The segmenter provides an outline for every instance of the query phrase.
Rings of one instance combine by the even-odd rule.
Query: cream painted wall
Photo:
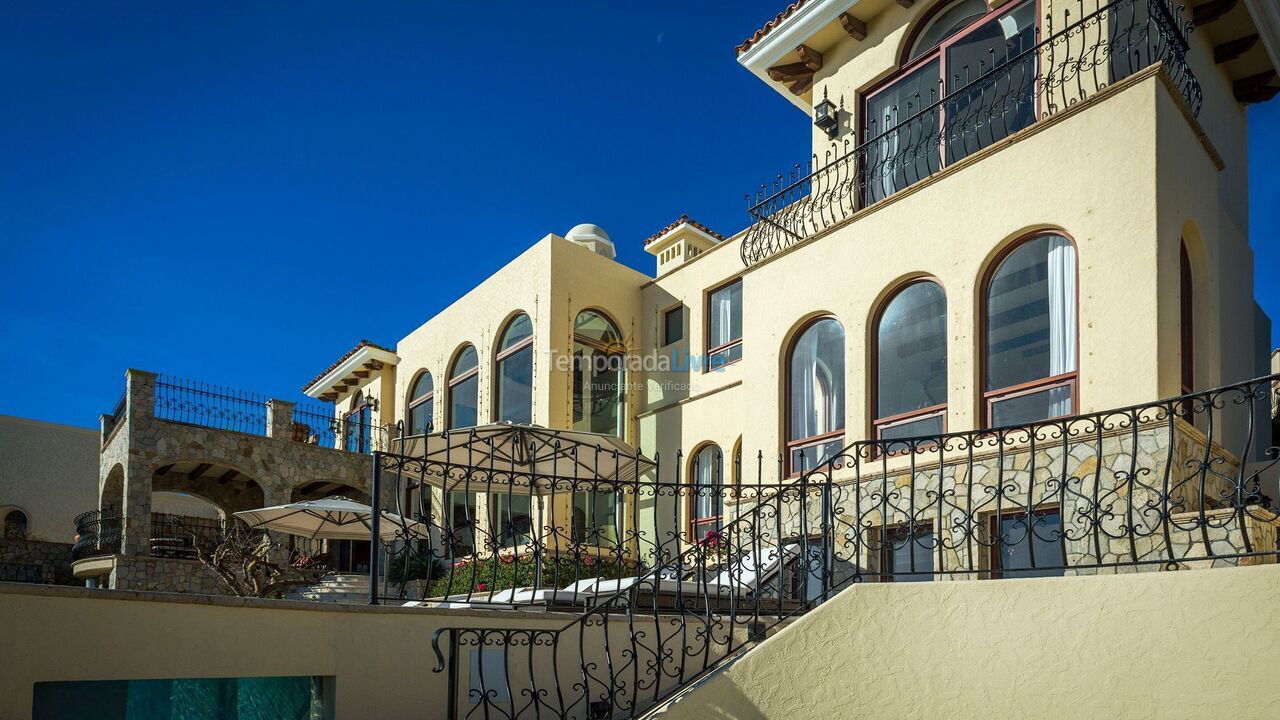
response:
[[[0,617],[5,618],[4,640],[8,648],[40,648],[21,654],[21,661],[0,663],[0,719],[21,720],[31,717],[33,684],[46,681],[270,676],[327,676],[335,679],[335,718],[446,718],[447,674],[431,672],[435,662],[430,639],[442,626],[559,629],[573,619],[571,615],[362,606],[24,585],[0,582]],[[514,679],[527,671],[516,656],[509,665]],[[576,652],[560,666],[567,678],[577,663]],[[627,625],[618,621],[616,642],[626,635]],[[586,652],[595,653],[598,643],[590,643]],[[462,658],[463,673],[468,672],[468,658]]]
[[[0,415],[0,517],[12,509],[19,509],[28,516],[28,533],[38,539],[61,542],[72,542],[75,535],[74,516],[97,507],[98,461],[100,435],[98,430],[60,425],[22,418]]]
[[[856,585],[765,642],[655,717],[670,719],[752,718],[758,720],[827,720],[836,716],[883,719],[1033,717],[1091,720],[1099,718],[1273,718],[1280,714],[1280,690],[1271,679],[1280,657],[1280,617],[1266,609],[1280,602],[1280,565],[1254,567],[1086,577],[928,583],[872,583]]]
[[[1184,137],[1192,134],[1158,75],[1134,79],[1097,102],[1038,126],[1017,141],[899,194],[824,237],[743,271],[737,237],[645,287],[647,331],[656,337],[659,308],[683,301],[691,310],[690,347],[701,353],[705,291],[740,273],[744,283],[744,359],[720,373],[692,374],[688,399],[654,388],[656,377],[650,377],[649,414],[643,420],[642,448],[664,454],[708,439],[723,443],[741,433],[747,459],[763,451],[767,464],[782,448],[784,355],[790,339],[806,319],[825,314],[835,315],[846,330],[846,428],[850,440],[870,437],[868,352],[872,317],[880,301],[904,280],[924,274],[938,278],[948,294],[950,430],[975,428],[980,407],[977,331],[981,277],[1000,248],[1032,229],[1058,228],[1074,239],[1079,251],[1081,411],[1098,410],[1157,399],[1168,393],[1160,378],[1161,368],[1177,364],[1176,356],[1162,359],[1157,309],[1177,301],[1160,295],[1157,127],[1181,123]],[[1204,147],[1181,136],[1187,161],[1208,162]]]

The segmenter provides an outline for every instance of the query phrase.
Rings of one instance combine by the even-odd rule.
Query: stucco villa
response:
[[[1255,301],[1248,204],[1247,109],[1280,93],[1280,9],[1265,0],[1209,0],[1184,7],[1157,0],[796,0],[736,48],[738,64],[812,119],[812,155],[749,189],[746,228],[713,228],[688,215],[658,219],[649,238],[619,238],[590,222],[544,236],[407,336],[318,359],[301,404],[130,368],[117,405],[99,418],[97,507],[79,507],[72,568],[87,589],[0,584],[0,602],[14,646],[46,648],[0,674],[0,717],[69,717],[91,699],[151,693],[274,698],[294,716],[478,718],[751,717],[1274,717],[1280,702],[1270,671],[1280,659],[1280,633],[1269,609],[1280,601],[1280,352],[1270,349],[1271,321]],[[191,550],[248,510],[338,497],[371,505],[368,540],[294,537],[270,527],[280,563],[322,557],[334,574],[282,598],[233,598]],[[617,262],[614,243],[640,243],[655,259],[651,275]],[[204,515],[161,503],[175,495],[208,503]]]

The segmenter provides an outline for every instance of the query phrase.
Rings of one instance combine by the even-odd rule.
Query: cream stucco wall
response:
[[[28,534],[39,539],[70,543],[75,536],[74,516],[97,507],[99,432],[95,430],[55,424],[9,416],[0,415],[0,517],[12,509],[19,509],[28,516]]]
[[[712,439],[727,449],[740,432],[745,456],[773,458],[782,446],[785,347],[808,318],[834,314],[846,331],[846,428],[850,440],[870,437],[869,358],[873,316],[880,302],[906,279],[924,275],[936,277],[948,293],[949,430],[977,428],[980,408],[978,333],[981,279],[998,251],[1032,229],[1057,229],[1075,240],[1079,257],[1080,409],[1085,412],[1147,401],[1178,393],[1167,377],[1179,367],[1176,345],[1167,348],[1168,308],[1177,309],[1176,263],[1171,284],[1165,281],[1167,256],[1160,251],[1190,214],[1215,223],[1219,209],[1211,196],[1198,204],[1161,203],[1161,178],[1188,166],[1196,173],[1185,183],[1213,182],[1213,162],[1158,72],[1131,78],[1088,104],[1024,131],[1015,141],[983,153],[864,212],[829,234],[743,271],[737,238],[653,282],[645,291],[648,333],[657,333],[658,309],[679,301],[690,308],[689,345],[694,353],[705,351],[702,324],[706,291],[739,274],[744,282],[744,360],[715,373],[690,373],[688,393],[669,395],[652,376],[642,448],[666,452]],[[1249,274],[1241,274],[1242,257],[1224,252],[1221,270],[1239,282],[1232,293],[1252,297]],[[1176,160],[1166,162],[1158,141],[1178,148]],[[1207,373],[1205,385],[1240,378]],[[1214,303],[1212,286],[1197,302]]]
[[[1093,720],[1100,718],[1273,718],[1280,714],[1280,690],[1272,678],[1280,653],[1280,617],[1270,610],[1280,599],[1280,566],[1270,566],[1110,576],[937,583],[877,583],[856,585],[771,638],[657,716],[669,720],[731,718],[818,720],[841,717],[905,719],[1023,717]]]
[[[12,653],[0,667],[0,719],[21,720],[32,717],[32,685],[48,681],[272,676],[323,676],[335,679],[335,718],[446,718],[448,674],[431,672],[436,662],[431,643],[434,632],[441,627],[475,627],[557,629],[565,626],[573,616],[555,613],[527,613],[364,606],[36,586],[0,582],[0,617],[5,618],[5,647],[40,651]],[[517,653],[507,666],[512,678],[528,676],[528,669]],[[569,678],[578,661],[564,652],[561,670]],[[550,670],[546,662],[534,671],[548,683]],[[589,642],[585,650],[590,658],[599,653],[599,642]],[[462,684],[467,683],[468,658],[462,658]],[[617,622],[617,634],[625,637],[626,623]]]

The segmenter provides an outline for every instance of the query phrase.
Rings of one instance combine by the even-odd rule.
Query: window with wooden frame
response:
[[[938,4],[913,33],[899,71],[864,95],[862,134],[867,139],[863,171],[866,177],[863,202],[868,205],[891,195],[947,166],[1033,123],[1036,116],[1037,55],[1036,51],[1036,0],[1028,0],[990,10],[985,0],[957,0]]]
[[[343,448],[349,452],[366,453],[371,452],[372,430],[372,409],[368,402],[367,397],[357,392],[352,399],[350,409],[344,417],[343,424]]]
[[[813,469],[842,450],[844,443],[845,413],[845,333],[840,323],[830,316],[812,320],[794,339],[787,356],[786,401],[786,468],[789,476]]]
[[[574,341],[572,404],[573,429],[622,437],[624,431],[626,354],[622,338],[615,324],[601,312],[588,309],[580,312],[575,320]]]
[[[947,394],[947,346],[946,297],[942,287],[932,279],[918,279],[900,288],[883,304],[876,319],[873,341],[872,395],[874,435],[879,441],[942,435],[946,428]]]
[[[430,432],[433,424],[434,392],[433,378],[429,372],[423,371],[412,385],[407,405],[408,415],[409,435],[422,435]]]
[[[987,427],[1022,425],[1077,413],[1078,403],[1077,259],[1075,245],[1063,235],[1047,232],[1034,234],[1010,246],[993,265],[984,284],[982,321],[984,414]]]
[[[707,360],[704,369],[712,370],[742,359],[742,282],[740,278],[709,291],[707,298],[706,329]]]
[[[692,496],[690,500],[690,539],[695,542],[704,540],[708,535],[719,531],[723,513],[723,461],[721,449],[715,443],[706,443],[694,456],[690,466],[689,477],[693,478]]]
[[[915,582],[932,580],[935,566],[936,541],[931,521],[895,524],[885,528],[880,550],[880,580],[887,582]]]
[[[495,360],[495,380],[496,386],[494,415],[498,421],[525,424],[532,423],[533,343],[533,327],[528,314],[520,313],[511,319],[501,336]]]
[[[467,344],[459,351],[449,371],[448,388],[449,401],[446,424],[449,429],[472,427],[478,424],[478,356],[474,346]]]
[[[663,312],[662,339],[662,343],[663,347],[673,344],[682,340],[684,336],[684,305],[678,305]]]
[[[1033,509],[1029,514],[1024,510],[1008,511],[989,517],[990,549],[990,575],[991,579],[1061,576],[1065,574],[1062,516],[1057,506]]]

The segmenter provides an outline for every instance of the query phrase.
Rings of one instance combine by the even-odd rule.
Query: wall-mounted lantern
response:
[[[824,87],[823,99],[814,106],[814,125],[826,133],[828,137],[834,139],[839,132],[838,108],[828,99],[826,87]]]

